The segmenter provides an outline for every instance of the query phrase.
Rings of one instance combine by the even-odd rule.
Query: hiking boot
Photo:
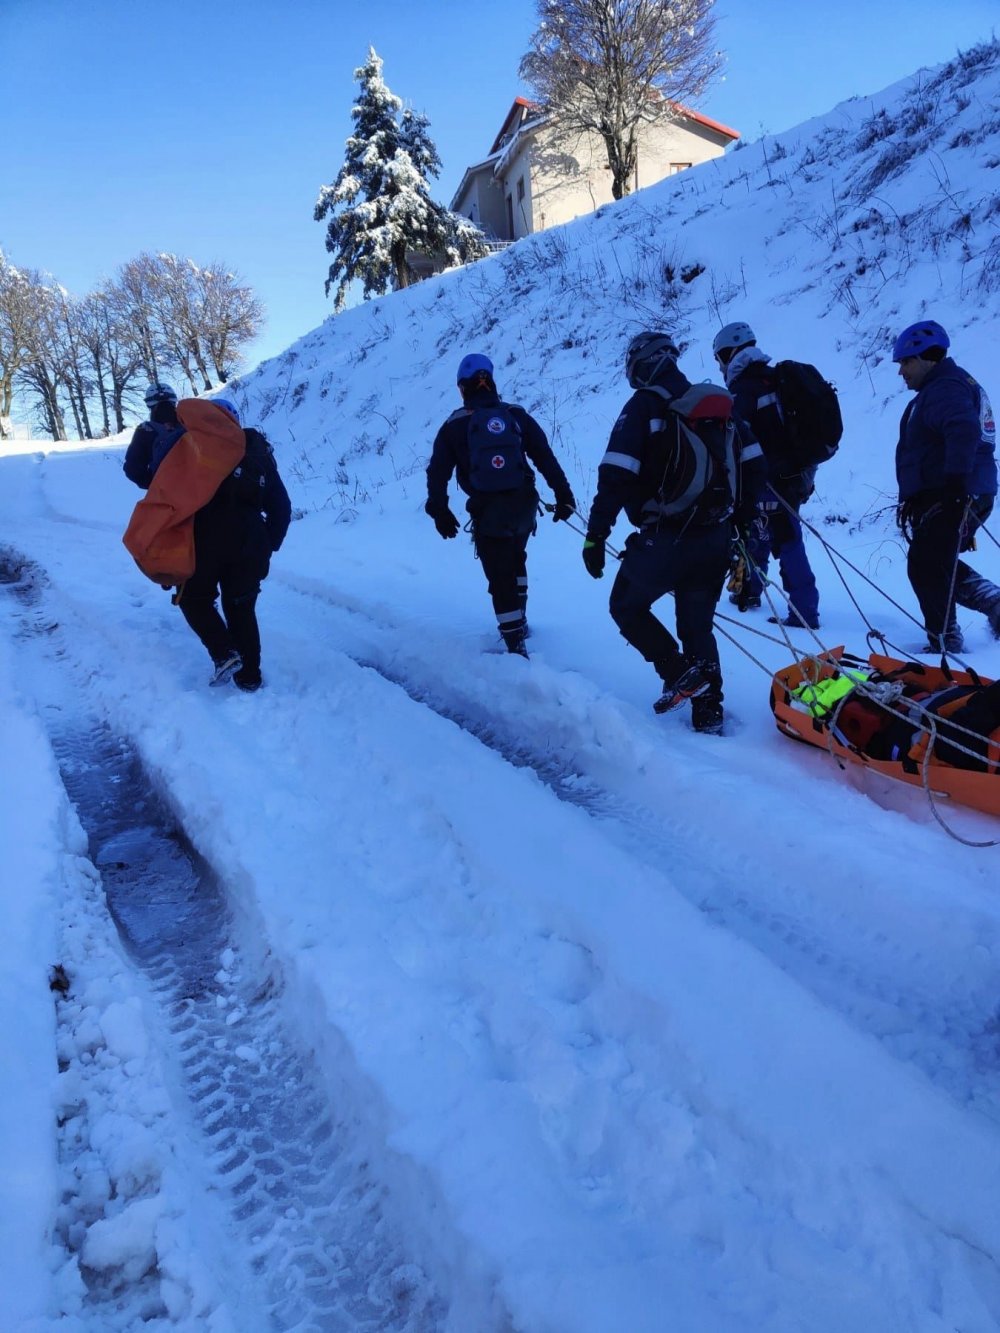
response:
[[[653,704],[654,713],[661,714],[673,710],[689,699],[693,699],[705,693],[711,686],[711,675],[705,663],[696,662],[684,669],[677,679],[672,682],[664,681],[663,693]]]
[[[263,683],[259,670],[255,672],[242,667],[232,675],[233,683],[242,691],[248,693],[255,692],[261,688]]]
[[[928,641],[916,649],[917,655],[925,655],[942,656],[942,650],[945,654],[956,655],[962,654],[966,651],[963,637],[960,632],[948,632],[943,639],[943,649],[941,637],[936,635],[928,637]]]
[[[792,614],[785,617],[781,617],[774,615],[768,617],[768,623],[796,629],[806,628],[815,631],[821,627],[818,619],[812,620]]]
[[[723,731],[724,712],[721,699],[707,692],[692,699],[691,712],[692,727],[697,732],[715,735],[721,735]]]
[[[741,592],[737,592],[729,594],[729,600],[741,613],[746,611],[760,608],[762,604],[761,596],[749,594],[745,595]]]
[[[529,657],[524,640],[525,636],[507,641],[507,649],[508,653],[518,655],[526,659]]]
[[[235,673],[242,665],[241,655],[236,650],[231,650],[221,658],[215,660],[215,670],[209,681],[209,685],[215,687],[228,683]]]

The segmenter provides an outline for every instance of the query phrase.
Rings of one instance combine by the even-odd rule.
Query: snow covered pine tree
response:
[[[325,285],[327,295],[336,283],[336,309],[343,309],[351,281],[362,281],[364,299],[409,286],[412,280],[406,253],[418,253],[441,259],[443,267],[452,267],[484,256],[489,251],[481,232],[469,221],[430,199],[428,176],[438,176],[442,164],[429,134],[427,118],[403,107],[402,100],[389,90],[382,78],[382,60],[370,46],[366,63],[354,72],[362,90],[351,112],[355,127],[346,142],[346,157],[334,184],[322,188],[313,213],[316,221],[329,217],[325,249],[334,256]]]

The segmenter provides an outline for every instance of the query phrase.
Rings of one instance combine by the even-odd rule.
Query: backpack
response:
[[[184,433],[186,428],[182,424],[174,425],[158,422],[150,421],[145,424],[153,436],[150,455],[150,475],[153,476],[173,446]]]
[[[220,485],[218,494],[233,502],[249,505],[259,510],[264,507],[264,496],[273,455],[270,445],[264,436],[251,427],[245,430],[246,450],[242,460]]]
[[[787,360],[777,363],[772,369],[785,436],[784,444],[785,464],[795,471],[802,471],[833,458],[843,433],[843,422],[836,389],[813,365]]]
[[[650,441],[641,461],[639,479],[649,497],[642,506],[643,523],[652,523],[664,518],[685,517],[706,525],[722,522],[732,511],[736,501],[738,471],[732,397],[725,388],[709,383],[694,384],[682,395],[672,398],[656,385],[646,389],[668,399],[664,417],[650,420]]]
[[[474,491],[490,493],[521,490],[533,482],[533,475],[525,457],[521,431],[510,405],[500,403],[490,406],[475,408],[470,412],[467,433],[469,460],[469,481]]]

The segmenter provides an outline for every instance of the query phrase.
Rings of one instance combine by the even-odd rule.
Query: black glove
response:
[[[553,522],[566,521],[574,514],[576,510],[574,497],[570,494],[566,498],[559,500],[558,498],[554,506],[553,517]]]
[[[588,536],[585,541],[582,552],[583,561],[588,573],[595,579],[603,577],[606,558],[605,540]]]
[[[456,537],[461,527],[460,521],[447,506],[444,510],[427,510],[435,525],[437,531],[442,538],[451,539]]]
[[[965,504],[972,498],[969,493],[967,480],[964,475],[946,474],[944,478],[944,483],[941,489],[941,496],[943,500]]]

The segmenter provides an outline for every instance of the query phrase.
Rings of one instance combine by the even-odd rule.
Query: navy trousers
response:
[[[932,501],[925,507],[915,505],[911,518],[912,532],[907,559],[907,570],[911,585],[919,603],[930,642],[936,643],[939,636],[958,634],[955,607],[961,606],[983,613],[1000,623],[1000,587],[980,575],[959,557],[962,552],[970,548],[975,531],[988,517],[993,507],[993,497],[980,497],[973,500],[963,524],[964,505],[955,501]],[[954,590],[949,604],[953,573]]]
[[[714,615],[728,571],[731,529],[728,522],[711,526],[676,529],[643,530],[632,534],[626,542],[624,557],[611,592],[609,610],[621,634],[654,667],[665,682],[674,682],[690,662],[701,661],[714,668],[719,680],[718,696],[721,700],[721,678],[718,649],[713,630]],[[652,604],[668,592],[674,592],[676,637],[651,612]]]

